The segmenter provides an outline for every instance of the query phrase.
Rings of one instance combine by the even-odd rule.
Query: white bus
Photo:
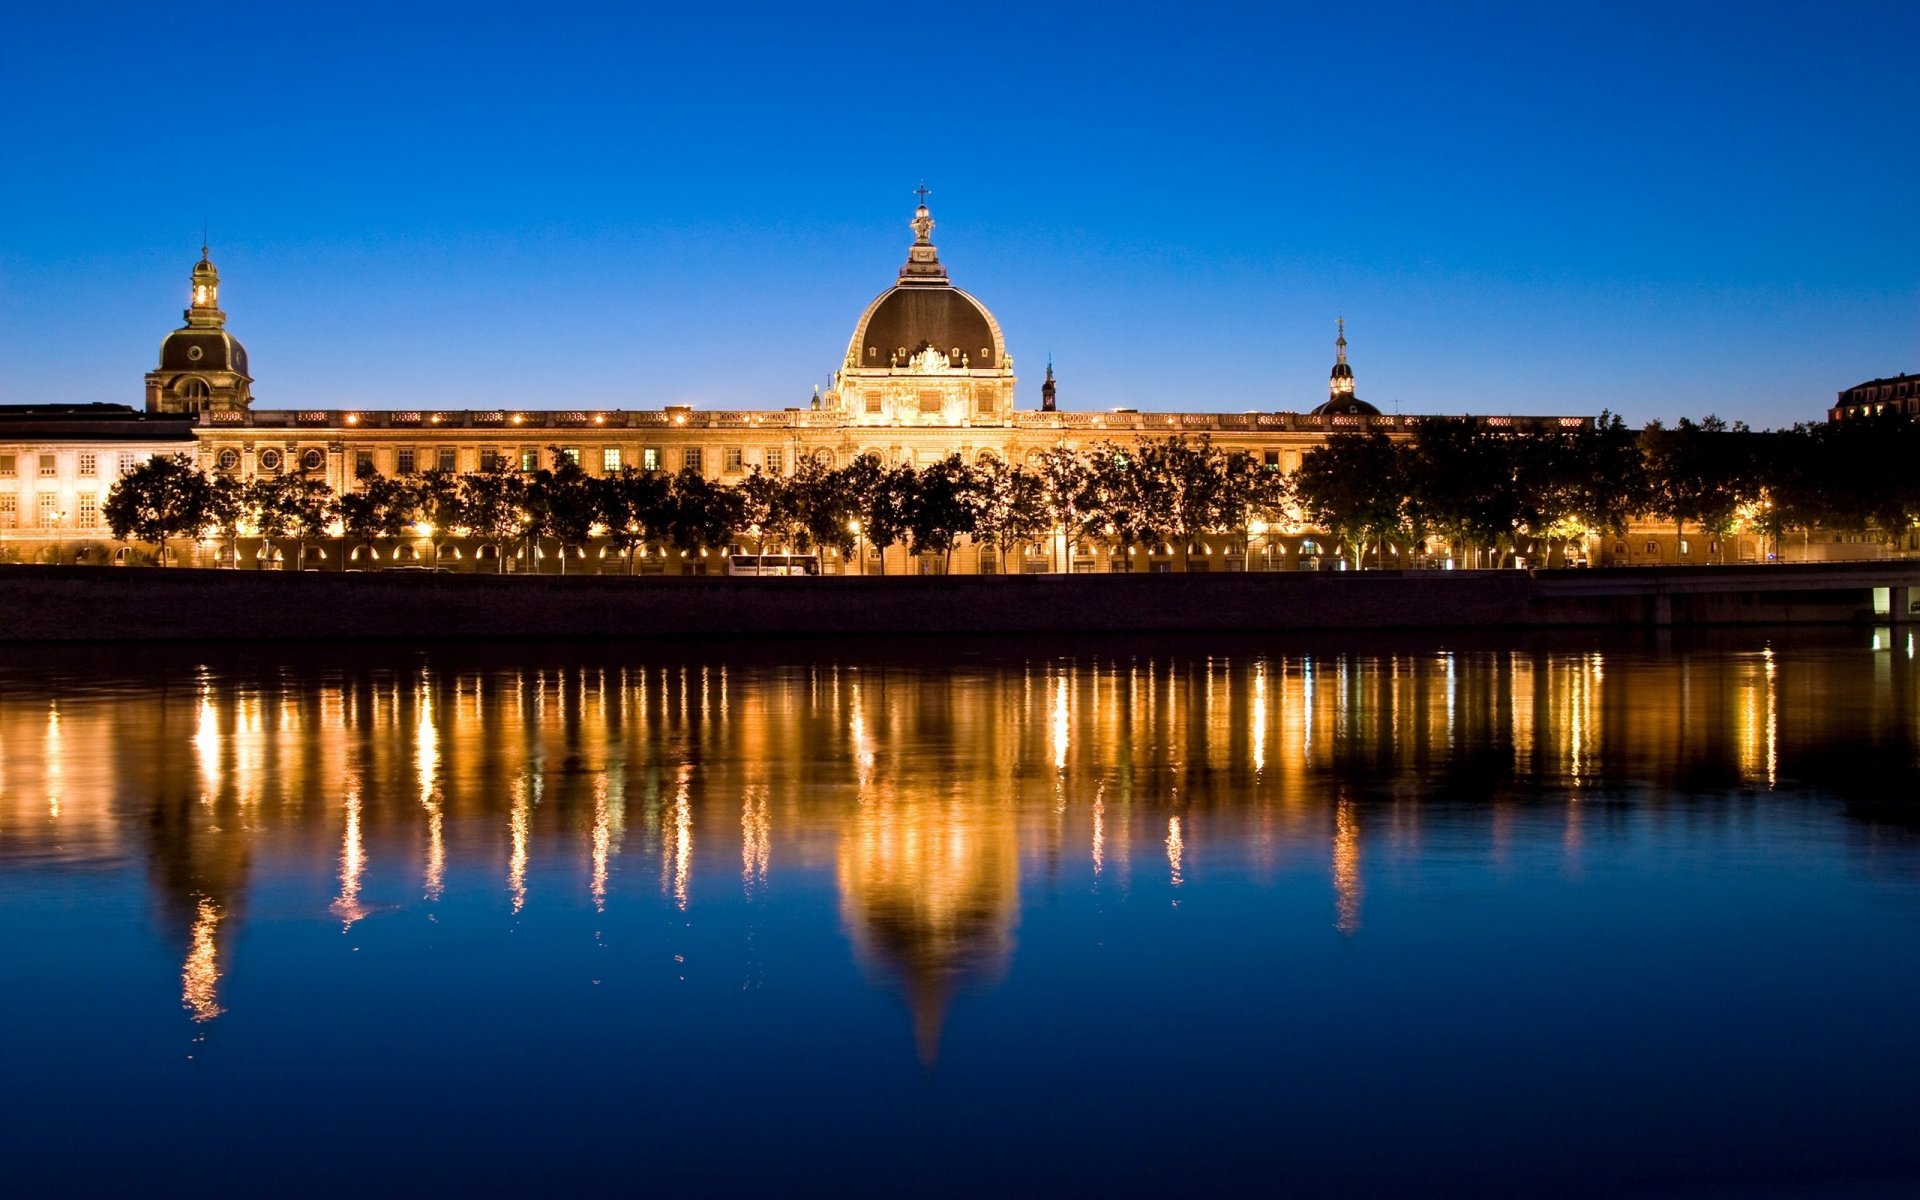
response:
[[[735,553],[728,557],[728,574],[738,576],[817,576],[821,574],[820,558],[815,554],[755,554]]]

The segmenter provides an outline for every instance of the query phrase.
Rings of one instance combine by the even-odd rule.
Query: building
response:
[[[1835,404],[1829,411],[1829,421],[1873,416],[1889,410],[1911,416],[1920,416],[1920,378],[1902,373],[1895,377],[1870,380],[1839,392]]]
[[[107,492],[121,473],[155,454],[195,454],[198,444],[193,416],[142,412],[124,405],[106,404],[0,406],[0,561],[124,561],[133,551],[112,541],[100,514]]]
[[[1422,418],[1384,415],[1357,396],[1341,319],[1327,401],[1308,412],[1195,413],[1063,410],[1050,362],[1037,410],[1017,406],[1017,375],[1000,326],[985,304],[954,284],[933,240],[935,223],[923,195],[910,223],[912,241],[894,282],[861,310],[829,389],[807,405],[757,410],[701,410],[677,405],[648,410],[256,409],[249,360],[219,305],[220,276],[205,247],[192,269],[184,324],[163,339],[157,367],[144,377],[148,422],[192,421],[190,440],[204,469],[240,480],[298,472],[346,493],[364,473],[471,472],[503,463],[527,469],[549,462],[549,447],[560,447],[593,472],[691,469],[736,484],[756,469],[784,475],[807,457],[833,467],[867,454],[885,463],[923,465],[956,453],[971,462],[990,455],[1015,464],[1034,461],[1047,450],[1170,436],[1207,437],[1224,450],[1247,454],[1270,469],[1290,471],[1332,431],[1374,429],[1404,435]],[[1154,569],[1252,568],[1311,565],[1321,548],[1312,530],[1272,531],[1247,546],[1244,537],[1213,538],[1152,551]],[[419,556],[471,570],[484,549],[455,540],[424,547],[343,546],[323,560],[335,568]],[[1126,564],[1101,563],[1093,546],[1024,547],[1020,570],[1125,569]],[[827,570],[928,570],[896,546],[881,564],[827,563]],[[970,546],[957,551],[950,566],[958,571],[1015,569]],[[1491,417],[1480,420],[1508,427],[1583,426],[1588,417]],[[270,549],[242,545],[239,565],[273,562]],[[652,558],[645,569],[656,572],[697,566]],[[507,564],[513,569],[538,569],[541,550],[531,560]],[[598,545],[588,555],[614,569]]]

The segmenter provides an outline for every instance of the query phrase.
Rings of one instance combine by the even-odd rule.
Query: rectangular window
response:
[[[642,468],[647,471],[657,471],[662,469],[663,461],[663,450],[659,447],[645,447],[642,452]]]
[[[531,472],[539,469],[540,463],[539,453],[537,448],[522,447],[519,452],[519,469],[524,472]]]
[[[942,411],[944,404],[944,396],[939,390],[929,389],[923,389],[918,392],[918,408],[921,413],[937,413]]]
[[[78,459],[78,474],[85,477],[91,477],[97,475],[98,457],[97,452],[79,452]]]
[[[95,528],[100,524],[99,501],[97,494],[83,493],[77,497],[77,525],[82,528]]]
[[[975,409],[976,415],[984,416],[991,415],[993,411],[993,399],[991,394],[982,393],[976,396]]]
[[[580,447],[562,447],[559,453],[562,458],[576,466],[582,464],[582,451]],[[560,465],[556,462],[556,466]]]
[[[13,476],[17,473],[16,456],[12,454],[0,454],[0,476]]]
[[[701,448],[689,448],[683,451],[683,468],[697,473],[703,471],[703,453]]]
[[[117,468],[119,473],[123,475],[133,470],[135,465],[135,455],[131,452],[122,452],[118,454]]]
[[[395,450],[395,473],[402,476],[413,474],[415,470],[415,451],[409,447]]]
[[[1263,465],[1267,470],[1276,471],[1280,469],[1281,464],[1280,451],[1272,449],[1263,451]]]
[[[764,465],[767,473],[777,475],[783,472],[783,458],[782,449],[773,448],[764,451]]]
[[[17,496],[13,494],[0,494],[0,529],[16,528],[18,520],[18,511]]]
[[[603,448],[601,465],[603,473],[612,474],[618,473],[621,468],[621,451],[614,447]]]
[[[355,477],[360,478],[373,474],[376,470],[372,450],[355,450]]]
[[[865,412],[869,414],[878,414],[882,412],[882,394],[877,391],[869,391],[864,394],[864,402]]]
[[[40,477],[52,477],[57,475],[57,457],[53,454],[40,454],[38,458],[38,473]]]
[[[482,448],[479,453],[479,468],[481,472],[492,472],[499,469],[501,458],[500,452],[491,448]]]
[[[43,528],[53,528],[59,523],[58,495],[54,493],[40,493],[38,497],[38,525]]]
[[[452,447],[440,447],[437,452],[437,458],[436,469],[442,472],[451,474],[457,472],[457,460],[456,449]]]
[[[738,473],[744,469],[744,455],[742,447],[725,447],[723,451],[723,470],[729,473]]]

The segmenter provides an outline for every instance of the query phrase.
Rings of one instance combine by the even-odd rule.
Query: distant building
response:
[[[1903,373],[1894,377],[1871,380],[1839,392],[1835,404],[1829,411],[1829,421],[1868,417],[1890,410],[1910,416],[1920,416],[1920,378]]]

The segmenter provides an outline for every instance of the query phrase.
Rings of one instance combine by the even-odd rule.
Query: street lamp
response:
[[[856,537],[856,557],[859,563],[860,574],[864,576],[864,559],[861,523],[856,519],[848,521],[848,529]]]

